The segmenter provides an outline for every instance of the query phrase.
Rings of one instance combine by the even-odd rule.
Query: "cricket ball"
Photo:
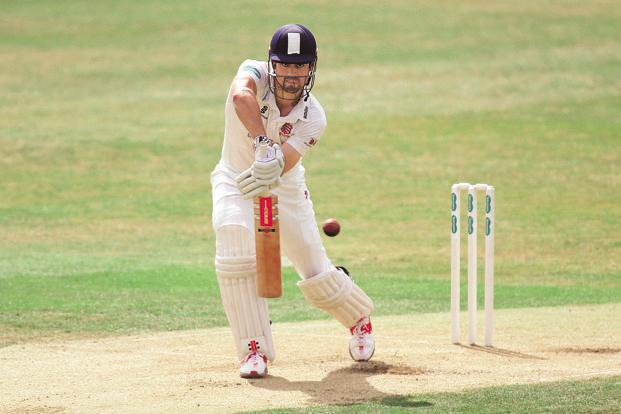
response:
[[[333,218],[329,218],[324,222],[322,227],[325,234],[330,237],[333,237],[339,234],[340,230],[340,225],[337,220]]]

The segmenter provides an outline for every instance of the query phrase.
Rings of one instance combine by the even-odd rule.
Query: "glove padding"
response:
[[[252,166],[236,177],[237,185],[242,194],[242,199],[250,199],[259,196],[267,196],[272,188],[278,187],[279,179],[271,183],[265,180],[258,179],[252,175]]]
[[[259,143],[259,144],[255,153],[255,160],[252,166],[252,175],[256,178],[271,183],[276,182],[279,178],[284,168],[284,155],[279,145],[274,143],[271,147],[265,143]]]
[[[270,146],[266,143],[259,143],[255,155],[255,160],[252,166],[240,174],[236,177],[237,185],[241,192],[244,199],[250,199],[259,196],[269,194],[270,189],[275,188],[279,183],[279,178],[284,166],[284,156],[278,144],[274,144]]]

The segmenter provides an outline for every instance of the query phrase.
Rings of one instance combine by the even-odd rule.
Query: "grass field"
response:
[[[496,186],[496,306],[502,308],[621,302],[621,43],[621,12],[614,1],[485,1],[390,2],[293,2],[260,4],[253,2],[147,1],[141,2],[19,1],[2,1],[0,28],[0,235],[0,347],[42,336],[115,334],[210,327],[225,325],[214,274],[209,175],[218,160],[223,131],[223,105],[230,80],[243,58],[263,59],[271,32],[282,23],[299,20],[315,32],[320,46],[319,72],[314,92],[325,107],[330,125],[320,144],[304,160],[318,220],[336,216],[343,224],[343,234],[324,243],[335,263],[346,265],[373,298],[379,315],[448,311],[449,302],[449,186],[456,181],[488,182]],[[306,304],[295,286],[296,274],[285,270],[285,297],[270,304],[276,322],[326,318]],[[475,411],[492,411],[496,399],[509,401],[522,391],[508,387]],[[596,382],[559,385],[561,392],[589,393]],[[618,394],[618,382],[604,380],[603,395]],[[444,398],[467,401],[468,396],[452,395]],[[546,411],[544,403],[531,411]]]

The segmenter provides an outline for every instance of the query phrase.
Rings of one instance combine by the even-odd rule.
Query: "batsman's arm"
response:
[[[285,164],[281,175],[285,173],[295,166],[300,159],[301,155],[295,148],[287,143],[284,143],[280,146],[284,156]]]
[[[262,135],[267,135],[261,118],[259,105],[256,98],[257,88],[254,79],[249,75],[242,73],[233,80],[232,87],[232,100],[237,116],[253,138]]]
[[[235,109],[237,115],[252,137],[256,137],[260,135],[266,135],[265,130],[260,113],[260,109],[256,97],[256,85],[254,80],[251,76],[242,73],[234,79],[232,87],[232,99]],[[280,146],[285,160],[284,173],[291,169],[301,159],[301,154],[292,146],[285,143]]]

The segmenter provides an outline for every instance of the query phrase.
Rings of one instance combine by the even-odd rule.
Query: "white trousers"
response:
[[[272,191],[279,199],[279,221],[282,252],[293,265],[301,278],[306,279],[334,268],[324,248],[316,221],[310,194],[306,185],[303,165],[299,164],[281,177],[281,184]],[[253,200],[243,200],[234,180],[239,173],[219,163],[211,175],[213,205],[212,222],[216,237],[216,250],[229,251],[231,246],[222,245],[227,240],[218,240],[218,230],[227,225],[235,225],[244,227],[247,231],[248,243],[254,250],[254,231]]]

